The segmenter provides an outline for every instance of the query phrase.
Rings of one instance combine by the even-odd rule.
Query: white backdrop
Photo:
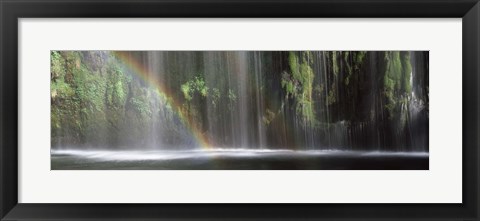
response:
[[[462,203],[462,180],[461,169],[462,123],[462,50],[461,19],[19,19],[19,32],[19,198],[19,203],[150,203],[215,202],[266,203],[271,202],[338,203]],[[430,170],[416,171],[241,171],[50,171],[50,50],[430,50]]]

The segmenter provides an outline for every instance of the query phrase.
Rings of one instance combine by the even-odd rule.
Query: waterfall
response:
[[[253,59],[254,66],[253,70],[255,82],[255,87],[259,90],[255,90],[256,112],[256,120],[255,118],[256,123],[258,139],[258,147],[262,149],[265,148],[266,142],[266,136],[264,120],[265,109],[263,103],[265,102],[264,97],[263,89],[264,91],[263,84],[264,86],[263,75],[264,71],[262,67],[262,56],[260,52],[254,52]]]
[[[230,149],[348,150],[389,151],[428,151],[428,52],[400,52],[304,51],[148,51],[144,52],[131,51],[127,52],[83,52],[78,55],[73,52],[63,54],[63,64],[73,61],[82,63],[72,73],[77,74],[73,77],[66,72],[59,83],[52,84],[52,112],[66,119],[52,118],[52,145],[60,147],[67,145],[114,146],[145,148],[156,150],[219,148]],[[72,116],[61,115],[71,103],[80,107],[81,112],[73,112]],[[61,93],[73,96],[92,96],[87,98],[81,97],[59,97]],[[85,88],[75,80],[89,85]]]

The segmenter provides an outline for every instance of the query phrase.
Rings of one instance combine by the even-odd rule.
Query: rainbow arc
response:
[[[183,112],[181,102],[173,96],[173,92],[154,76],[159,76],[158,73],[152,73],[143,65],[136,59],[126,52],[114,51],[116,52],[112,52],[114,56],[130,69],[134,73],[139,77],[145,82],[151,86],[155,88],[166,97],[166,101],[172,108],[176,114],[182,121],[186,128],[188,128],[192,135],[201,147],[207,149],[211,147],[209,140],[203,132],[197,127],[192,118]]]

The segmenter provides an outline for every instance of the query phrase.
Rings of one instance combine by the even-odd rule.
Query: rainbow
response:
[[[187,128],[188,128],[192,135],[201,147],[205,149],[209,149],[212,146],[208,138],[196,125],[191,117],[184,113],[181,108],[182,106],[180,101],[173,96],[173,92],[160,81],[155,78],[157,73],[152,73],[127,52],[114,51],[111,53],[125,65],[129,68],[146,83],[155,88],[167,98],[166,101],[172,108]]]

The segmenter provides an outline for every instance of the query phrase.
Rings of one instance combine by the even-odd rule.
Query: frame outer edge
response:
[[[477,43],[476,48],[477,56],[477,60],[475,63],[477,67],[477,76],[479,76],[477,80],[477,118],[478,116],[477,123],[476,127],[477,126],[476,130],[477,134],[477,144],[476,149],[477,153],[476,158],[476,169],[477,177],[476,184],[477,188],[476,201],[476,206],[477,208],[475,212],[475,216],[477,220],[480,220],[480,164],[480,139],[479,137],[480,117],[478,117],[480,114],[479,109],[480,103],[479,99],[480,95],[480,57],[479,59],[480,53],[480,3],[477,3],[476,6],[477,22],[476,26],[477,28],[476,33],[477,31]]]
[[[4,148],[3,143],[3,132],[5,129],[3,122],[3,101],[2,96],[3,98],[3,92],[0,87],[0,161],[1,159],[0,165],[0,194],[3,195],[4,191],[4,187],[2,183],[1,182],[4,182],[3,161],[4,157],[3,150]],[[0,86],[3,81],[3,54],[5,53],[3,49],[3,37],[5,30],[2,28],[0,28],[0,82]],[[0,0],[0,25],[4,27],[4,19],[3,6],[4,2]],[[4,207],[4,198],[0,196],[0,219],[1,219],[5,216]]]
[[[5,147],[3,137],[4,132],[6,128],[3,118],[4,112],[3,113],[4,106],[3,91],[4,77],[5,69],[3,65],[4,55],[6,53],[3,46],[4,36],[6,31],[2,27],[0,30],[0,90],[0,147],[0,195],[3,195],[0,198],[0,219],[3,219],[7,212],[11,208],[7,208],[4,195],[6,191],[5,190],[5,174],[6,170],[4,165],[5,159],[5,155],[4,151]],[[0,0],[0,25],[4,27],[5,26],[4,17],[4,1]]]
[[[465,15],[462,20],[462,57],[462,67],[462,83],[463,87],[462,92],[463,114],[462,119],[463,123],[462,140],[463,151],[462,156],[463,160],[462,177],[463,182],[462,198],[466,214],[466,219],[471,220],[479,220],[480,178],[479,174],[480,168],[479,134],[480,116],[479,108],[480,104],[479,100],[480,98],[480,67],[479,63],[480,49],[480,3],[477,2]],[[469,191],[476,191],[476,193],[468,192]]]
[[[476,141],[476,146],[472,147],[472,149],[476,150],[476,161],[472,169],[475,174],[476,172],[476,179],[474,184],[477,188],[472,188],[472,190],[476,190],[478,194],[471,194],[476,197],[475,202],[475,207],[474,211],[475,220],[480,220],[480,140],[479,136],[480,136],[479,132],[480,120],[480,100],[479,102],[480,96],[480,36],[480,1],[474,8],[476,17],[475,20],[475,28],[476,26],[475,35],[476,33],[475,40],[475,56],[472,57],[477,59],[476,61],[472,61],[475,66],[475,76],[477,77],[476,82],[476,106],[475,104],[476,110],[476,116],[477,116],[475,128],[476,136],[475,135]]]
[[[15,218],[6,214],[14,208],[18,208],[18,174],[17,159],[11,159],[19,156],[16,151],[18,145],[17,138],[18,120],[18,105],[17,101],[18,95],[17,64],[13,64],[9,62],[18,58],[18,25],[17,20],[18,14],[8,10],[13,1],[8,1],[0,0],[0,50],[0,108],[0,192],[0,220]],[[469,181],[473,181],[470,190],[476,190],[476,194],[470,193],[468,198],[473,205],[469,203],[464,219],[471,220],[479,220],[479,208],[473,208],[478,206],[480,197],[479,175],[480,157],[478,149],[479,140],[478,127],[480,124],[479,113],[479,102],[480,92],[478,88],[480,85],[478,57],[480,53],[480,30],[479,26],[480,22],[480,5],[478,2],[467,14],[466,12],[464,19],[469,21],[468,27],[475,27],[473,35],[469,38],[463,37],[463,45],[468,41],[470,48],[463,46],[463,74],[468,70],[473,72],[468,77],[463,79],[463,94],[462,98],[465,106],[466,102],[473,102],[474,107],[470,110],[463,110],[463,120],[469,119],[473,121],[468,123],[469,127],[463,126],[464,130],[463,138],[470,138],[465,144],[474,145],[469,148],[476,148],[470,156],[466,156],[464,151],[463,157],[469,161],[465,165],[469,167],[469,173],[465,173],[464,167],[463,177],[470,176]],[[466,129],[472,130],[465,136]],[[15,33],[10,33],[5,30],[14,30]],[[463,200],[467,199],[464,191]],[[46,217],[35,217],[35,219],[40,219]],[[6,126],[12,126],[17,122],[17,126],[11,127]],[[28,216],[28,214],[23,214],[22,217]],[[469,98],[465,96],[468,91]],[[13,43],[8,45],[3,42]],[[11,58],[13,53],[16,58]],[[474,118],[466,118],[466,116],[472,117]],[[463,34],[467,33],[464,29]],[[464,28],[467,26],[462,24]],[[6,52],[14,52],[9,54]]]
[[[0,66],[1,70],[0,79],[0,103],[1,107],[0,114],[0,155],[0,179],[0,220],[6,218],[7,214],[18,205],[18,119],[18,67],[16,62],[18,57],[18,15],[15,10],[12,10],[12,2],[0,0],[1,34],[1,60]]]

